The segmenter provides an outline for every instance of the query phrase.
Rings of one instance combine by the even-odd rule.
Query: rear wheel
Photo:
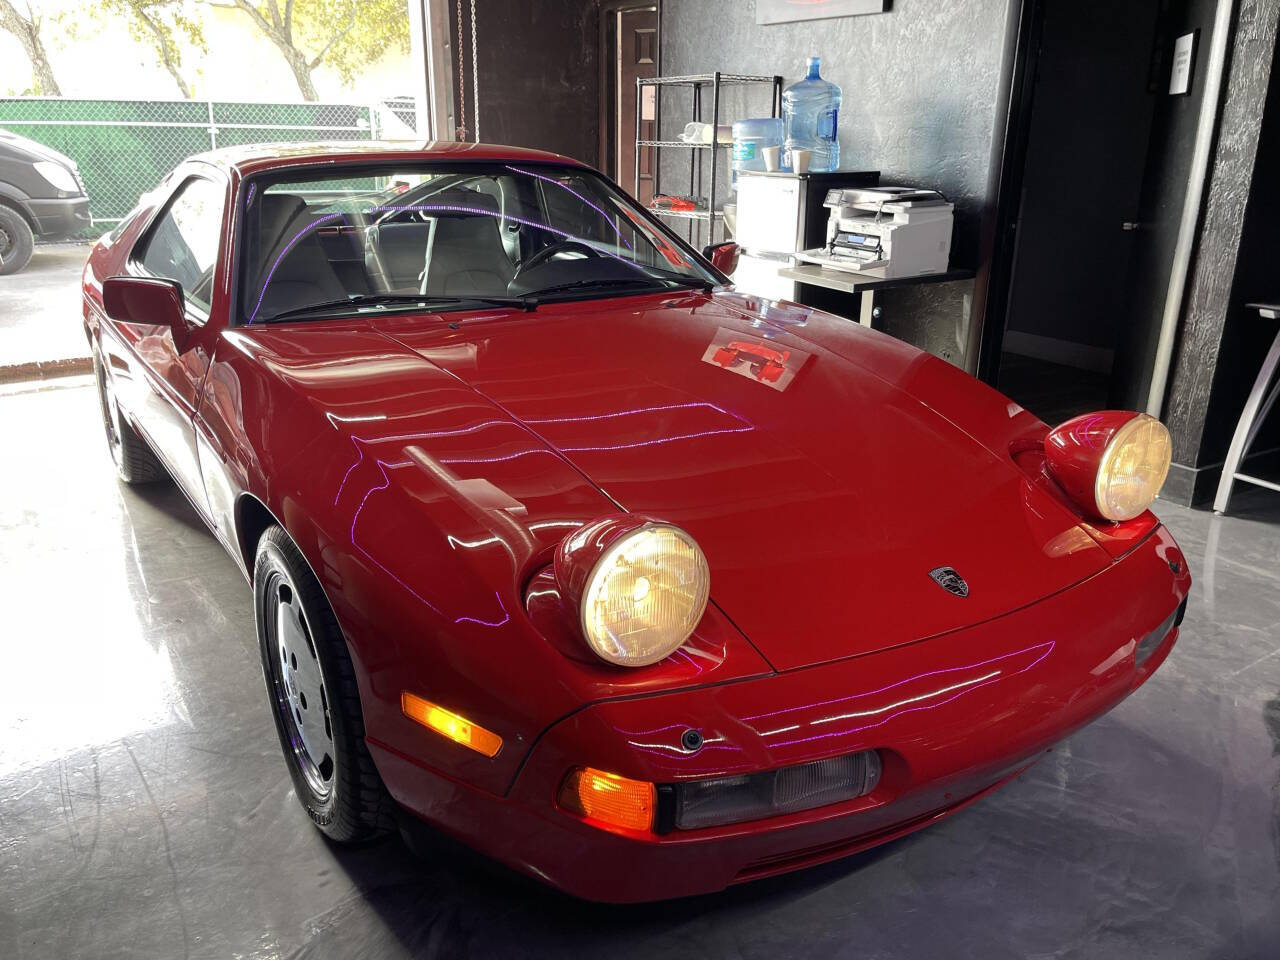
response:
[[[128,484],[151,483],[165,478],[167,474],[159,461],[144,440],[135,432],[121,412],[115,397],[114,390],[99,354],[95,351],[93,360],[104,430],[110,452],[120,478]]]
[[[280,526],[272,526],[263,534],[258,546],[254,571],[255,617],[265,680],[281,746],[300,802],[317,827],[334,841],[345,842],[374,838],[394,826],[393,806],[365,745],[363,719],[355,677],[343,634],[319,586],[296,546]]]
[[[23,217],[12,208],[0,205],[0,275],[16,274],[28,265],[34,250],[34,238],[31,228]]]

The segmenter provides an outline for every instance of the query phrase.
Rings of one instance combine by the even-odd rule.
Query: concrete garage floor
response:
[[[944,823],[860,857],[694,900],[635,908],[604,908],[572,901],[453,853],[420,861],[395,838],[354,851],[329,846],[297,807],[272,727],[258,664],[248,586],[172,486],[128,490],[115,482],[86,378],[0,392],[0,430],[6,454],[0,477],[0,589],[5,617],[0,640],[0,957],[587,957],[887,957],[1276,958],[1280,950],[1280,497],[1243,491],[1229,519],[1162,504],[1158,510],[1186,550],[1196,582],[1181,641],[1165,666],[1132,698],[1047,756],[1023,778]]]
[[[38,244],[30,264],[18,274],[0,277],[0,381],[6,367],[33,362],[43,363],[90,357],[89,348],[83,329],[80,277],[91,246],[83,243],[60,243],[56,244]]]

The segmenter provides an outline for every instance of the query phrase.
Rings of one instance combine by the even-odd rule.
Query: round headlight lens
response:
[[[582,623],[584,635],[595,653],[605,660],[622,666],[643,666],[663,660],[685,642],[703,615],[709,596],[709,568],[702,551],[687,533],[668,524],[648,524],[621,537],[604,551],[589,574],[582,596]]]
[[[1106,519],[1117,522],[1133,519],[1147,509],[1158,493],[1166,477],[1171,461],[1172,445],[1168,430],[1161,422],[1145,414],[1139,414],[1118,430],[1107,445],[1100,462],[1096,476],[1094,494],[1098,512]]]

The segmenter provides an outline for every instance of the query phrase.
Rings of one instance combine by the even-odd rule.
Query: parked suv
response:
[[[92,224],[88,198],[75,162],[66,156],[36,142],[0,128],[0,275],[14,274],[26,267],[33,253],[35,238],[54,240],[73,237]]]

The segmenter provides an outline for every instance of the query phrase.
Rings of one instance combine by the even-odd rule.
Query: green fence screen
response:
[[[140,195],[155,186],[165,174],[188,156],[221,147],[256,143],[377,139],[382,111],[378,106],[340,104],[94,100],[34,97],[28,98],[0,98],[0,128],[46,145],[75,160],[89,193],[96,234],[104,231],[130,211]],[[400,103],[393,111],[401,121],[409,115]]]

